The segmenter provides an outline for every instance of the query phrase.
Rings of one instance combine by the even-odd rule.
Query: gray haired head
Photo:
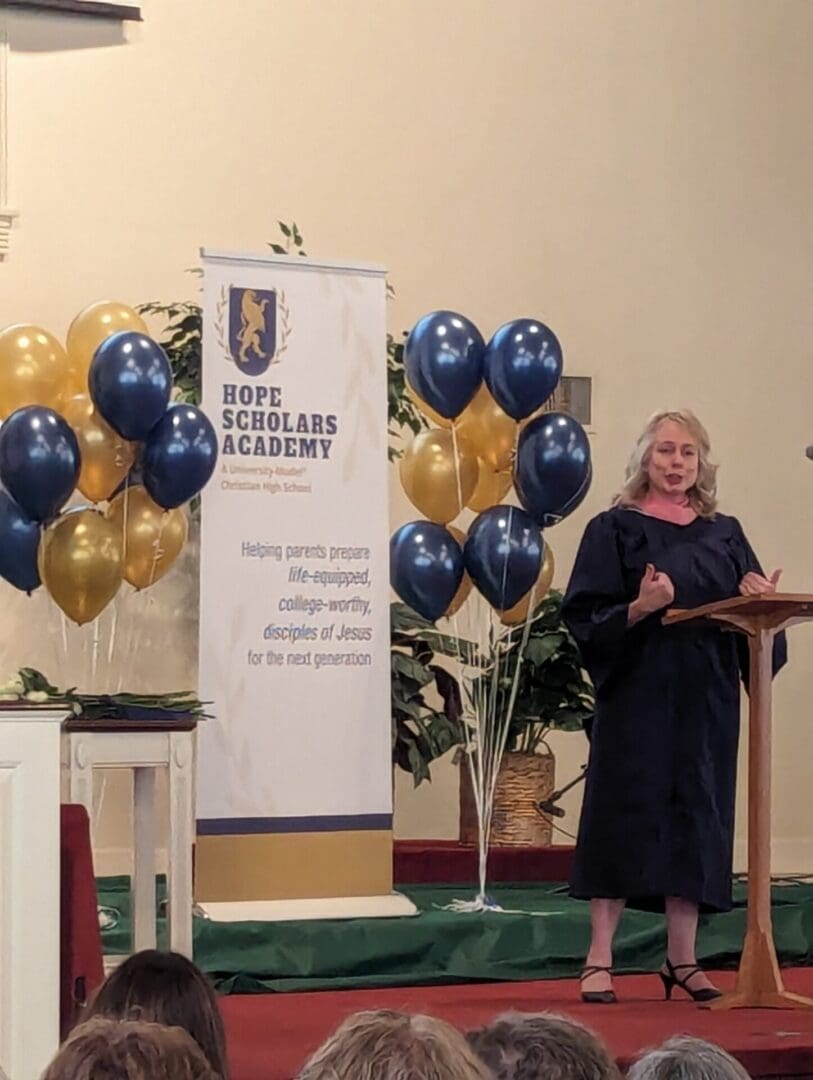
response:
[[[466,1033],[469,1044],[488,1067],[493,1080],[619,1080],[621,1075],[607,1048],[593,1032],[570,1018],[550,1013],[530,1014],[508,1012],[496,1018],[483,1028]]]
[[[647,1051],[629,1070],[626,1080],[749,1080],[749,1075],[740,1063],[720,1047],[700,1039],[687,1036],[679,1036],[670,1039],[657,1048]]]

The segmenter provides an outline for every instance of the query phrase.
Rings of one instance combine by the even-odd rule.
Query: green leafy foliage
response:
[[[276,255],[289,255],[294,254],[305,257],[307,253],[304,249],[302,236],[295,222],[288,224],[278,220],[278,227],[283,238],[283,243],[269,241],[268,245]]]
[[[406,337],[405,333],[400,340],[396,340],[392,334],[387,334],[388,417],[390,438],[397,440],[405,430],[411,431],[416,436],[422,429],[429,427],[427,420],[406,394],[406,383],[404,363],[404,344]],[[395,460],[402,455],[404,450],[391,441],[388,448],[389,461]]]
[[[416,785],[430,777],[430,764],[450,748],[464,744],[460,685],[452,675],[436,666],[436,656],[444,656],[459,662],[466,669],[466,695],[476,697],[482,688],[488,696],[498,692],[497,710],[507,710],[523,640],[523,627],[502,632],[486,653],[472,643],[443,634],[404,604],[391,604],[393,749],[394,764],[412,773]],[[594,689],[585,677],[576,645],[561,618],[562,594],[552,590],[536,608],[522,656],[515,702],[506,746],[508,751],[536,752],[553,730],[579,731],[594,712]],[[441,704],[433,704],[426,698],[426,690],[438,690]],[[499,649],[499,662],[495,677],[493,660]],[[443,688],[438,683],[437,670],[442,670]],[[478,689],[478,681],[488,684]]]
[[[462,741],[460,688],[456,679],[434,660],[436,647],[451,644],[451,640],[433,633],[433,627],[402,603],[392,603],[391,608],[391,675],[392,751],[394,764],[412,775],[415,786],[431,778],[429,764]],[[433,692],[437,704],[430,703],[429,694]]]
[[[202,314],[200,305],[193,302],[181,302],[170,304],[151,302],[138,307],[140,313],[163,318],[165,322],[164,330],[158,340],[168,356],[175,386],[179,392],[178,399],[188,404],[199,405],[201,389]]]
[[[503,636],[499,676],[501,697],[508,703],[521,653],[517,692],[506,745],[509,751],[536,752],[553,730],[570,731],[582,730],[586,721],[593,715],[595,704],[594,690],[584,673],[578,648],[561,618],[562,594],[552,590],[537,607],[532,620],[526,645],[522,651],[522,626]]]
[[[64,697],[58,689],[41,673],[34,668],[23,667],[18,673],[24,689],[24,693],[45,693],[49,698]]]

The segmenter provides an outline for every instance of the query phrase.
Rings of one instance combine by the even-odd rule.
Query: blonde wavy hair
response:
[[[638,440],[628,463],[624,487],[614,501],[614,505],[628,506],[638,503],[646,494],[649,489],[648,467],[659,427],[666,421],[672,421],[686,428],[698,445],[698,473],[696,482],[687,494],[692,507],[700,517],[713,518],[717,508],[717,465],[712,462],[710,456],[711,451],[708,433],[697,417],[689,410],[658,412],[652,416]]]
[[[298,1080],[460,1080],[491,1080],[489,1071],[468,1045],[462,1034],[445,1022],[426,1015],[409,1015],[395,1011],[382,1009],[360,1012],[348,1018],[311,1058],[299,1074]]]

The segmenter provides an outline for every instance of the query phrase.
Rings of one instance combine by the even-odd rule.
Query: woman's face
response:
[[[699,450],[697,442],[686,427],[672,420],[665,420],[658,427],[652,447],[648,468],[648,476],[651,489],[660,494],[674,499],[679,496],[685,496],[697,481],[699,461]]]

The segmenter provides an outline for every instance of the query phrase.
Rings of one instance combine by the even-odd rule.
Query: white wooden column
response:
[[[0,1069],[12,1080],[37,1080],[59,1045],[60,958],[60,731],[65,712],[23,707],[16,709],[0,709]]]
[[[173,949],[191,958],[193,954],[193,924],[191,915],[193,899],[193,853],[195,820],[194,797],[195,764],[194,757],[194,732],[175,732],[170,734],[169,795],[168,912],[169,936]]]

